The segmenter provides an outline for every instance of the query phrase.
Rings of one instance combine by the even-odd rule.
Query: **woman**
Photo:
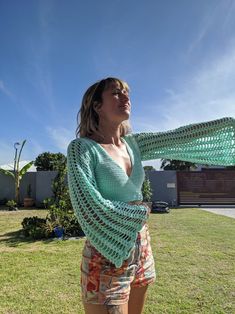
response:
[[[80,124],[77,129],[77,138],[70,143],[68,149],[68,180],[71,199],[75,212],[87,239],[84,246],[81,267],[81,283],[83,304],[86,314],[120,313],[125,314],[138,314],[142,313],[146,296],[147,287],[155,281],[156,276],[147,223],[146,223],[150,210],[142,201],[141,187],[144,179],[144,172],[140,161],[159,158],[176,159],[206,164],[235,165],[234,151],[235,145],[235,124],[234,119],[228,118],[182,127],[172,131],[157,133],[145,133],[131,134],[128,122],[131,110],[128,84],[116,78],[106,78],[92,85],[84,95],[80,112]]]

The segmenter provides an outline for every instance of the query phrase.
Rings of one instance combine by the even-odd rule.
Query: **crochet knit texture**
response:
[[[75,139],[69,144],[67,153],[68,181],[71,200],[75,213],[87,238],[97,250],[117,267],[121,266],[124,260],[128,258],[131,250],[135,243],[137,235],[148,218],[148,209],[143,205],[129,205],[129,201],[142,200],[141,188],[144,178],[144,172],[141,164],[141,160],[149,160],[159,158],[180,160],[203,164],[220,165],[226,166],[235,165],[235,120],[230,117],[217,120],[181,127],[171,131],[163,132],[128,134],[122,140],[126,145],[132,164],[132,171],[130,176],[117,164],[99,144],[88,138]]]

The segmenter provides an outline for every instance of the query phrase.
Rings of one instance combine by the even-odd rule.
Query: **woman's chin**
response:
[[[125,120],[129,119],[130,115],[130,111],[129,110],[125,110],[124,112],[123,110],[122,117],[125,117]]]
[[[130,116],[130,112],[126,111],[127,112],[122,112],[122,114],[120,114],[113,119],[113,121],[115,120],[116,122],[121,123],[124,121],[129,120]]]

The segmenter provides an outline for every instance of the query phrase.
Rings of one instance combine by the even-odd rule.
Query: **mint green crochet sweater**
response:
[[[141,161],[160,158],[180,160],[203,164],[220,165],[226,166],[235,165],[235,120],[231,118],[224,118],[218,120],[181,127],[171,131],[164,132],[128,134],[121,139],[126,145],[132,164],[132,171],[129,177],[125,172],[111,157],[100,144],[88,138],[79,138],[74,140],[69,144],[67,154],[68,182],[71,201],[76,215],[87,238],[96,249],[116,266],[120,267],[125,259],[127,259],[134,244],[138,233],[148,218],[148,209],[143,205],[128,205],[130,201],[142,200],[141,188],[144,178],[144,173]]]

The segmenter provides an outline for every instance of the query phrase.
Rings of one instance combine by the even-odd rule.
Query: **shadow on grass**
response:
[[[55,240],[55,238],[36,239],[31,238],[29,237],[25,237],[22,230],[17,230],[19,231],[10,232],[0,235],[0,244],[3,244],[10,247],[16,247],[22,244],[26,243],[31,244],[29,243],[34,243],[38,241],[42,241],[44,243],[49,243]]]
[[[39,241],[45,243],[45,244],[50,243],[54,241],[58,241],[60,239],[56,237],[50,238],[34,239],[30,237],[25,237],[23,233],[23,230],[17,230],[19,231],[10,232],[0,235],[0,245],[2,244],[9,247],[17,247],[21,245],[22,244],[30,244],[35,243]],[[85,238],[85,234],[83,232],[82,234],[76,236],[72,236],[70,237],[66,236],[63,238],[63,242],[64,241],[71,239],[80,239]]]

